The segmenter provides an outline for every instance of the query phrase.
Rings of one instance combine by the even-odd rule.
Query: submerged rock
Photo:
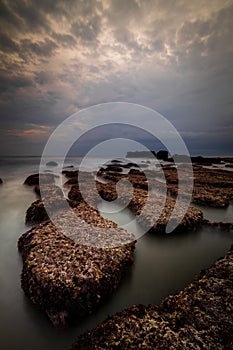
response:
[[[225,257],[219,260],[208,269],[201,272],[189,286],[179,293],[173,296],[169,296],[159,306],[153,305],[146,306],[142,305],[136,305],[117,314],[111,317],[94,329],[86,332],[78,338],[71,350],[124,349],[144,349],[195,350],[199,349],[224,350],[233,349],[233,249]]]
[[[55,161],[50,161],[46,163],[46,166],[54,167],[58,166],[58,163]]]

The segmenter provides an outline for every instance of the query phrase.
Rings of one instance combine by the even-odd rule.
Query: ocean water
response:
[[[0,158],[0,176],[4,182],[0,187],[0,327],[1,349],[14,350],[19,349],[30,350],[53,349],[62,350],[69,349],[77,336],[87,329],[94,327],[109,316],[136,303],[160,303],[162,299],[171,293],[175,293],[186,286],[200,270],[209,266],[217,259],[225,254],[233,242],[233,234],[226,231],[204,228],[196,232],[189,233],[185,232],[181,234],[157,235],[147,234],[138,240],[135,253],[135,262],[132,268],[126,275],[113,295],[90,317],[66,330],[57,330],[51,324],[44,313],[39,310],[25,297],[20,285],[20,275],[22,267],[22,261],[17,249],[17,241],[21,234],[30,228],[24,225],[25,213],[31,202],[35,200],[36,196],[32,189],[22,184],[29,174],[37,172],[40,159],[32,157],[22,158]],[[231,217],[232,206],[221,211],[211,208],[211,218],[216,220],[226,217]],[[121,225],[131,214],[126,210],[120,215],[111,217]],[[91,160],[88,169],[92,170],[93,165],[100,166],[105,159]],[[78,165],[81,159],[68,159],[66,165]],[[132,232],[136,232],[140,228],[135,225],[131,227]],[[104,203],[100,209],[105,212]],[[210,215],[207,208],[204,215]]]

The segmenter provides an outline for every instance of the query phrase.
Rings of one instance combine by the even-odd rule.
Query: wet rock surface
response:
[[[31,225],[33,226],[35,225],[43,222],[49,220],[48,214],[47,213],[44,207],[44,202],[43,204],[42,200],[37,199],[39,200],[34,201],[27,210],[25,218],[25,224],[29,226]]]
[[[117,286],[127,269],[133,262],[133,253],[135,245],[135,237],[119,227],[111,221],[103,219],[96,210],[90,213],[91,208],[84,207],[76,208],[72,211],[64,212],[54,219],[55,224],[49,221],[39,225],[23,234],[18,241],[18,247],[23,259],[23,270],[21,276],[21,284],[26,296],[35,304],[45,311],[54,325],[58,327],[65,327],[75,319],[80,320],[89,314],[93,313],[97,306],[110,295]]]
[[[194,171],[195,180],[194,181],[194,185],[193,202],[198,204],[215,207],[224,207],[228,206],[233,199],[233,177],[231,172],[222,170],[212,169],[205,169],[204,168]]]
[[[24,184],[31,186],[39,185],[39,182],[42,181],[44,183],[51,184],[49,183],[54,183],[54,175],[52,174],[46,173],[48,174],[42,174],[40,176],[37,172],[37,174],[33,174],[28,176],[24,182]]]
[[[97,173],[97,180],[90,173],[87,177],[86,173],[79,181],[84,181],[85,187],[84,199],[80,187],[80,183],[78,183],[78,176],[73,178],[72,173],[77,174],[77,171],[68,171],[69,180],[64,183],[64,187],[69,188],[67,201],[70,206],[73,207],[86,202],[96,208],[98,203],[101,198],[107,201],[113,201],[117,199],[123,204],[129,207],[136,215],[136,219],[140,224],[150,228],[153,232],[165,232],[166,226],[170,218],[176,203],[175,198],[171,198],[176,196],[177,183],[174,179],[177,174],[176,169],[170,169],[164,174],[167,181],[162,181],[157,176],[153,181],[153,185],[156,190],[153,194],[148,197],[148,183],[145,173],[139,169],[131,169],[128,174],[114,173],[111,172]],[[64,204],[64,195],[58,187],[44,184],[43,188],[44,200],[47,208],[49,207],[56,215],[56,210]],[[202,212],[190,206],[184,218],[179,224],[179,229],[184,229],[192,230],[204,223]],[[26,223],[31,225],[40,223],[48,218],[44,209],[42,201],[35,201],[27,211],[26,218]],[[184,210],[181,202],[173,220],[178,220]],[[167,197],[164,203],[164,197],[167,191],[171,191],[172,197]],[[91,184],[95,180],[97,191],[93,191]],[[133,192],[129,191],[129,186],[123,182],[126,181],[131,184]],[[120,191],[116,190],[120,180],[121,184]],[[97,181],[103,179],[108,181],[106,183]],[[162,207],[163,209],[158,218],[156,214],[160,212]],[[36,185],[35,190],[41,193]],[[149,174],[153,177],[154,173]]]
[[[233,199],[233,179],[232,172],[221,169],[211,169],[195,166],[193,167],[194,183],[194,187],[193,191],[192,202],[196,204],[213,207],[224,207],[228,206]],[[175,198],[178,192],[178,178],[177,169],[164,169],[164,171],[167,183],[168,194]],[[183,171],[182,179],[185,176],[185,165],[182,169],[181,165],[181,175]],[[185,197],[185,190],[183,194]]]
[[[189,286],[176,295],[167,297],[159,306],[153,305],[146,306],[142,305],[135,305],[111,317],[99,325],[94,329],[86,332],[78,338],[71,350],[120,349],[173,349],[188,350],[192,349],[225,350],[233,348],[233,252],[232,248],[225,257],[220,259],[208,269],[201,272]]]
[[[127,205],[127,202],[130,210],[136,215],[135,217],[139,224],[143,226],[149,227],[152,232],[165,232],[167,224],[171,216],[176,203],[175,199],[167,197],[164,203],[164,196],[155,193],[151,196],[148,197],[148,191],[143,188],[147,186],[144,176],[140,174],[139,176],[133,175],[130,174],[128,178],[132,184],[133,188],[133,195],[129,190],[128,186],[121,182],[121,188],[120,192],[124,194],[119,200],[120,203]],[[191,230],[195,229],[205,222],[201,211],[190,206],[183,220],[180,220],[178,228],[180,230],[186,229]],[[109,202],[113,201],[119,198],[116,186],[117,181],[113,181],[109,183],[103,183],[97,182],[96,186],[100,197]],[[83,198],[78,185],[76,185],[71,187],[68,195],[69,199],[78,204],[83,201]],[[85,193],[85,198],[87,198],[89,203],[92,203],[95,207],[99,197],[91,191]],[[181,217],[184,210],[184,206],[181,202],[178,207],[178,213],[176,210],[176,217],[172,220],[177,220]],[[156,186],[158,188],[166,194],[166,185],[157,181]],[[156,214],[161,212],[161,214],[156,218]]]
[[[55,216],[59,211],[64,209],[64,203],[66,200],[62,191],[59,186],[51,185],[45,185],[44,184],[42,194],[38,185],[34,186],[34,190],[40,198],[32,203],[30,207],[27,210],[25,218],[25,225],[35,225],[43,222],[49,219],[49,216]],[[49,211],[49,215],[45,209],[45,206],[50,209]]]

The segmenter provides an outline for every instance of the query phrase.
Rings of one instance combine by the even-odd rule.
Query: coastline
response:
[[[84,220],[88,218],[87,212],[89,211],[85,204],[80,202],[80,194],[76,184],[75,179],[72,175],[73,169],[68,169],[69,175],[64,174],[64,184],[66,181],[70,181],[70,183],[66,185],[67,191],[67,195],[70,191],[70,199],[69,199],[71,207],[75,210],[82,212],[83,218]],[[97,181],[98,189],[101,193],[104,198],[113,199],[115,194],[114,185],[119,179],[119,174],[112,172],[112,168],[108,174],[103,171],[102,178],[104,181],[106,177],[114,183],[109,185],[109,182],[102,181]],[[145,190],[145,182],[143,178],[142,174],[138,173],[134,171],[135,172],[131,172],[130,178],[135,185],[135,196],[130,205],[131,210],[135,212],[140,209],[140,204],[138,207],[137,198],[140,198],[142,200]],[[198,226],[199,227],[203,227],[206,225],[213,228],[218,226],[225,229],[227,231],[232,228],[231,223],[227,222],[225,223],[209,221],[209,222],[201,215],[197,221],[197,225],[196,229],[199,230]],[[175,170],[166,167],[164,170],[166,175],[166,179],[170,188],[175,189],[176,185],[175,176]],[[214,185],[211,186],[205,185],[207,191],[210,187],[211,191],[207,195],[213,195],[212,188],[216,189],[219,183],[223,182],[216,175]],[[156,230],[156,226],[150,233],[152,235],[164,235],[164,229],[158,226]],[[31,186],[25,187],[30,191],[35,190],[37,196],[40,195],[40,190],[38,186],[34,183],[32,183]],[[203,170],[203,173],[208,174],[208,176],[213,176],[215,172],[216,174],[220,173],[220,175],[225,174],[224,170],[221,174],[221,170],[215,171]],[[56,194],[55,192],[51,197],[51,204],[55,202],[58,203],[56,195],[60,196],[59,192]],[[222,187],[221,190],[226,193],[230,196],[229,191],[230,187],[228,186]],[[129,271],[133,269],[132,261],[129,265],[129,270],[125,277],[127,280],[127,275],[129,275]],[[180,233],[174,233],[174,235],[185,235],[181,232],[189,232],[183,228]],[[193,210],[194,220],[196,216],[196,213],[200,213],[200,210]],[[190,221],[190,230],[194,229],[193,224],[196,221]],[[38,230],[39,235],[43,235],[41,230],[35,225],[35,230]],[[91,192],[89,200],[96,200]],[[89,172],[88,178],[93,178],[96,174],[91,175]],[[38,201],[43,209],[43,204],[39,198]],[[90,312],[93,313],[95,309],[91,307]],[[199,168],[197,174],[202,174]],[[39,222],[43,221],[44,219],[39,218]],[[62,324],[59,320],[56,325]],[[30,287],[30,282],[26,288],[26,289]],[[125,177],[125,172],[121,176]],[[97,180],[100,179],[98,174]],[[6,186],[8,182],[2,186]],[[141,201],[141,205],[143,205],[143,201]],[[221,204],[218,208],[222,208]],[[77,318],[75,314],[73,318]],[[56,324],[56,316],[54,319]],[[206,176],[206,183],[208,178]],[[207,202],[207,208],[209,205]]]

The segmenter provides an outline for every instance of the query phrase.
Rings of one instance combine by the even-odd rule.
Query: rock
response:
[[[58,163],[54,161],[50,161],[46,163],[46,167],[47,166],[53,167],[58,166]]]
[[[232,296],[233,284],[233,252],[231,249],[225,257],[219,260],[208,269],[206,271],[202,271],[190,285],[178,294],[166,298],[159,306],[153,305],[146,306],[142,305],[135,305],[109,318],[92,330],[87,331],[83,335],[79,336],[71,350],[124,349],[146,349],[193,350],[200,349],[225,350],[233,348],[233,300]]]
[[[122,163],[121,160],[115,159],[114,159],[110,162],[113,163],[120,163],[118,164]]]
[[[193,191],[192,202],[196,204],[213,207],[224,207],[228,206],[233,199],[233,178],[231,172],[225,170],[219,169],[207,169],[194,166],[193,170],[194,174],[194,187]],[[178,192],[178,178],[178,172],[174,169],[163,169],[167,184],[168,196],[176,197]],[[183,167],[179,166],[179,170],[182,174],[182,178],[185,182],[185,169],[184,164]],[[185,191],[181,194],[185,197],[186,196]]]
[[[122,167],[127,168],[139,168],[139,165],[137,163],[129,162],[123,165],[122,166]]]
[[[62,191],[58,186],[52,185],[43,185],[43,197],[35,201],[31,205],[27,210],[25,220],[25,224],[32,226],[43,222],[49,219],[46,209],[45,211],[44,203],[46,204],[46,208],[49,208],[49,215],[55,216],[59,211],[64,209],[64,201],[66,201]],[[34,189],[37,194],[41,197],[40,189],[38,185]]]
[[[3,181],[0,177],[0,185],[1,183],[2,185]]]
[[[233,180],[231,172],[217,169],[198,169],[200,170],[195,169],[194,172],[195,179],[194,184],[193,203],[214,207],[224,207],[228,206],[230,202],[233,198]]]
[[[154,194],[148,198],[147,185],[145,176],[132,174],[130,174],[123,177],[117,177],[117,179],[129,179],[133,186],[133,194],[132,198],[128,198],[130,194],[128,186],[121,183],[121,200],[122,204],[129,203],[128,207],[136,214],[137,221],[142,225],[150,228],[151,232],[158,233],[164,233],[169,219],[176,202],[174,198],[167,198],[165,202],[165,206],[163,205],[164,199],[161,195]],[[97,181],[96,183],[97,193],[93,193],[92,191],[88,191],[88,182],[86,187],[87,189],[85,195],[88,200],[88,203],[93,203],[94,207],[99,200],[98,195],[106,201],[112,201],[118,199],[118,194],[116,188],[117,182],[103,183]],[[205,222],[202,212],[196,208],[190,207],[185,216],[181,221],[177,230],[193,230],[199,227]],[[84,201],[78,185],[73,185],[69,191],[68,198],[78,204]],[[160,192],[166,193],[166,184],[154,181],[155,185]],[[155,213],[160,212],[162,207],[161,215],[156,222],[155,218]],[[180,216],[182,216],[183,208],[183,204],[180,202]],[[173,220],[178,219],[178,213],[176,218]],[[116,177],[111,178],[116,180]],[[140,213],[143,209],[143,214]],[[146,208],[144,207],[147,202]]]
[[[54,181],[55,175],[47,173],[45,174],[40,174],[40,176],[37,172],[37,174],[33,174],[27,177],[25,181],[24,180],[24,184],[31,186],[39,185],[39,176],[41,181],[46,184],[50,184],[55,182]]]
[[[25,220],[25,224],[31,226],[41,223],[45,221],[49,220],[49,218],[44,206],[43,202],[40,200],[36,200],[38,201],[33,202],[29,208],[27,210]]]
[[[140,171],[142,170],[132,168],[131,170],[130,168],[129,174],[143,176],[144,175],[145,176],[143,171]]]
[[[74,178],[71,178],[63,184],[65,185],[63,186],[77,185],[78,185],[78,178],[76,177],[72,177]]]
[[[218,227],[224,230],[230,231],[230,233],[233,229],[233,222],[211,222],[207,220],[206,221],[206,225],[209,226],[214,227]]]
[[[67,169],[74,168],[74,165],[66,165],[68,166],[64,166],[63,169]]]
[[[62,173],[64,175],[68,178],[72,178],[76,177],[77,179],[79,171],[77,170],[63,170]]]
[[[119,228],[112,222],[104,219],[95,211],[85,205],[71,211],[65,212],[58,217],[55,225],[50,222],[39,225],[22,235],[17,243],[23,259],[23,270],[21,276],[21,284],[26,296],[35,304],[45,311],[53,324],[58,327],[65,327],[75,319],[81,319],[89,314],[93,313],[97,306],[107,298],[117,286],[122,277],[133,262],[133,253],[135,245],[135,240],[134,236]],[[103,241],[107,248],[102,248]],[[116,245],[116,248],[111,245]]]

